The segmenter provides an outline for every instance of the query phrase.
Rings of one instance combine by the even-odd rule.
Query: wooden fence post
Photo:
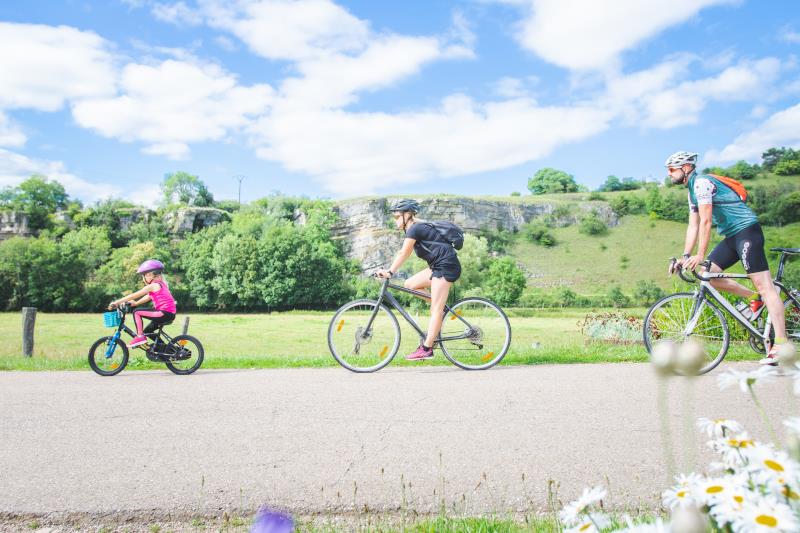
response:
[[[30,307],[23,307],[22,310],[23,336],[23,341],[22,345],[23,349],[23,356],[28,357],[32,357],[34,348],[34,330],[36,314],[36,308]]]
[[[183,329],[182,334],[185,335],[187,334],[189,325],[190,317],[188,316],[187,315],[184,319]]]

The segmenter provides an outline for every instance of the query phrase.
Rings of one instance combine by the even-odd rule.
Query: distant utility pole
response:
[[[246,178],[246,176],[241,174],[237,174],[232,177],[238,181],[238,202],[241,206],[241,185],[242,181]]]

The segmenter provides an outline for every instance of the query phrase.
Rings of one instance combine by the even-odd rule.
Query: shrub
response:
[[[577,324],[581,327],[581,332],[589,341],[601,341],[619,343],[628,343],[639,342],[642,337],[643,321],[641,318],[628,315],[618,312],[612,312],[610,313],[593,313],[587,314],[585,318]]]
[[[524,237],[529,241],[546,247],[550,247],[556,244],[555,238],[550,231],[550,229],[544,222],[538,221],[531,221],[523,226],[521,231]]]
[[[592,236],[604,235],[609,232],[606,224],[598,217],[596,213],[591,214],[582,218],[579,227],[579,233],[580,233]]]

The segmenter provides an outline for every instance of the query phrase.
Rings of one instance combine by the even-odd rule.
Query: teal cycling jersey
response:
[[[712,222],[717,228],[719,233],[726,237],[730,237],[744,229],[758,222],[757,216],[741,199],[735,191],[710,175],[698,174],[693,172],[688,181],[688,191],[689,207],[692,212],[698,212],[699,205],[712,205]]]

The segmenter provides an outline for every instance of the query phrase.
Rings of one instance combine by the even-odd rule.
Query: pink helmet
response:
[[[155,271],[161,271],[164,269],[164,265],[160,261],[153,259],[148,259],[141,264],[137,269],[137,273],[142,274]]]

